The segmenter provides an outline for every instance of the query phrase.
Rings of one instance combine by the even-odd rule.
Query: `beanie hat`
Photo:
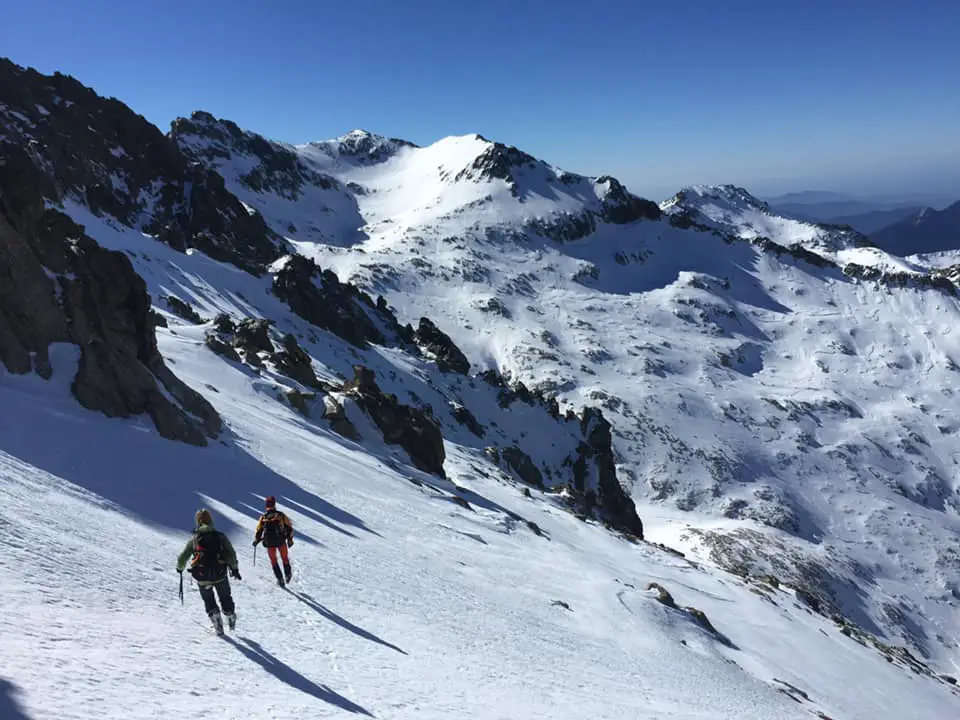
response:
[[[265,500],[265,508],[271,508],[276,506],[276,500],[274,496],[268,496]]]

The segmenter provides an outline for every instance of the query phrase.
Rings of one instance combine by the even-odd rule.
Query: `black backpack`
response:
[[[221,580],[226,576],[226,566],[222,558],[223,541],[221,533],[217,531],[207,531],[203,532],[196,532],[194,536],[194,554],[190,572],[197,581],[214,582]]]
[[[262,539],[265,547],[280,547],[286,542],[286,528],[283,522],[281,513],[275,510],[271,510],[263,515],[263,532]]]

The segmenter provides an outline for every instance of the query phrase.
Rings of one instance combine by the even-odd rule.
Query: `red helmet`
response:
[[[275,507],[276,503],[276,499],[274,496],[270,496],[265,499],[265,507],[270,508]]]

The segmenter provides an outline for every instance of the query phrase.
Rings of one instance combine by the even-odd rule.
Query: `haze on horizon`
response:
[[[761,196],[816,188],[857,194],[910,193],[960,194],[960,93],[954,92],[960,71],[960,6],[946,0],[931,0],[911,7],[885,0],[871,4],[817,0],[801,4],[744,1],[720,4],[696,0],[657,8],[620,0],[598,8],[570,0],[487,1],[482,7],[428,0],[404,3],[370,0],[361,7],[293,0],[272,7],[250,0],[148,4],[38,0],[27,4],[7,4],[0,30],[0,52],[20,64],[73,75],[103,95],[118,97],[164,130],[174,118],[202,108],[273,139],[294,143],[336,137],[356,127],[426,145],[446,135],[475,133],[519,147],[564,169],[591,175],[614,174],[638,193],[658,200],[692,183],[736,183]]]

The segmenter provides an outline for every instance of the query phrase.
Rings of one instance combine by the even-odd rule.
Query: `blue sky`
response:
[[[636,191],[656,197],[693,182],[737,182],[761,194],[809,187],[867,192],[947,190],[960,193],[960,2],[923,0],[909,4],[887,0],[682,1],[648,4],[637,1],[533,0],[466,2],[360,0],[330,3],[319,0],[84,1],[0,1],[0,52],[21,64],[71,74],[103,94],[118,97],[165,130],[172,119],[201,108],[274,138],[296,143],[333,137],[358,127],[424,144],[448,135],[474,132],[518,146],[567,170],[619,176]]]

